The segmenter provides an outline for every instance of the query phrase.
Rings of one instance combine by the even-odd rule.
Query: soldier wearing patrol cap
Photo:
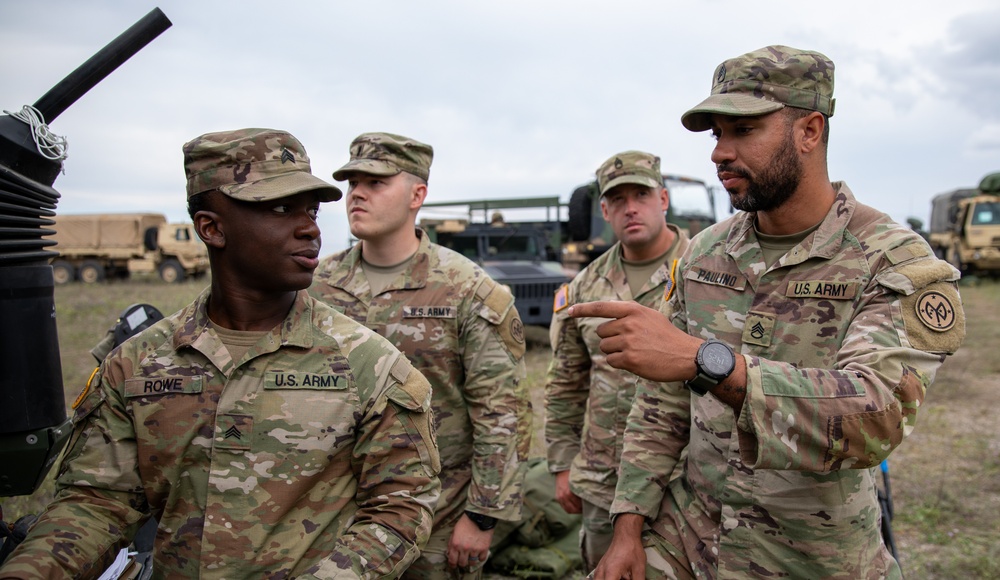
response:
[[[631,303],[591,303],[572,306],[570,315],[614,318],[599,328],[608,363],[658,382],[640,384],[626,428],[619,481],[611,511],[615,519],[613,544],[593,575],[597,578],[675,577],[900,578],[900,570],[882,539],[874,473],[879,465],[914,427],[917,411],[943,359],[958,348],[964,337],[964,318],[955,268],[936,258],[921,236],[858,201],[845,183],[829,181],[826,157],[829,118],[834,114],[834,64],[821,53],[771,45],[724,62],[714,70],[711,96],[681,116],[683,125],[693,131],[711,130],[716,139],[711,157],[734,207],[743,211],[695,236],[679,264],[668,324],[660,312]]]
[[[349,181],[346,203],[351,233],[361,241],[349,250],[323,260],[310,293],[391,340],[427,378],[433,387],[432,403],[441,462],[442,495],[436,506],[433,533],[417,562],[405,573],[407,578],[480,578],[497,520],[519,521],[522,501],[521,489],[531,432],[531,412],[523,359],[525,348],[523,328],[509,289],[494,282],[480,267],[458,253],[430,242],[426,233],[416,227],[416,215],[426,196],[433,148],[414,139],[387,133],[364,133],[350,143],[350,161],[332,174],[334,179]]]
[[[609,511],[614,496],[621,446],[621,437],[639,376],[608,366],[596,330],[599,319],[573,319],[566,315],[570,304],[602,300],[633,301],[662,311],[672,286],[672,267],[688,245],[687,235],[664,219],[670,203],[657,156],[642,151],[625,151],[609,157],[596,172],[603,217],[609,222],[618,241],[556,293],[550,334],[553,353],[546,384],[546,414],[545,433],[549,469],[556,475],[556,498],[568,513],[582,513],[581,552],[588,569],[594,569],[610,544],[612,533]]]
[[[111,352],[75,404],[74,431],[58,476],[56,498],[0,572],[2,578],[43,578],[96,577],[150,516],[160,521],[152,559],[155,577],[202,578],[266,578],[399,577],[431,533],[432,508],[439,494],[439,458],[431,436],[430,385],[390,342],[304,293],[319,261],[320,232],[315,219],[321,203],[341,199],[341,191],[311,175],[309,159],[300,142],[287,133],[264,128],[204,134],[183,146],[189,208],[198,234],[209,248],[212,283],[192,304],[146,329]]]

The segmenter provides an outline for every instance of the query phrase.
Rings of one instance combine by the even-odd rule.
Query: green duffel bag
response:
[[[562,579],[575,571],[583,571],[583,562],[579,546],[579,523],[563,536],[550,544],[542,547],[531,547],[515,544],[508,546],[488,559],[487,566],[490,571],[519,578],[530,579]]]

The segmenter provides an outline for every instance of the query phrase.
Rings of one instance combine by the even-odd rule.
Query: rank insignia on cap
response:
[[[553,311],[555,313],[560,311],[568,306],[568,286],[564,284],[557,291],[554,296]]]

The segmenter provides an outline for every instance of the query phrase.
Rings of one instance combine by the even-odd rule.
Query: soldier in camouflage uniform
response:
[[[335,180],[348,180],[347,209],[351,233],[361,241],[349,250],[323,260],[310,293],[386,337],[410,358],[432,385],[432,404],[442,464],[442,495],[436,507],[433,533],[419,560],[405,573],[407,578],[479,577],[489,551],[495,520],[519,520],[522,502],[521,489],[530,434],[531,413],[523,360],[525,348],[523,328],[511,293],[464,256],[430,242],[425,232],[415,227],[416,215],[425,197],[433,151],[430,146],[405,137],[384,133],[365,133],[351,142],[349,162],[332,174]]]
[[[609,512],[614,495],[624,429],[639,376],[610,367],[599,347],[600,338],[595,331],[601,319],[572,319],[565,312],[570,304],[600,300],[633,300],[651,308],[663,310],[673,284],[672,267],[688,245],[687,235],[664,219],[670,201],[660,171],[660,158],[640,151],[626,151],[610,157],[596,172],[603,214],[619,241],[557,292],[550,332],[553,355],[546,386],[546,438],[549,470],[556,474],[556,498],[568,513],[582,513],[581,552],[589,570],[595,568],[611,542],[612,530]]]
[[[859,203],[844,182],[829,182],[826,159],[829,117],[833,114],[833,63],[822,54],[773,45],[726,61],[716,69],[711,97],[684,114],[681,122],[691,131],[711,130],[717,141],[711,156],[734,207],[744,211],[694,237],[680,264],[674,296],[669,303],[673,325],[664,324],[660,313],[627,303],[598,303],[573,306],[570,315],[616,318],[598,328],[609,363],[658,381],[686,381],[690,394],[682,396],[653,382],[639,386],[629,419],[613,511],[615,532],[611,547],[593,576],[597,578],[642,577],[669,578],[901,578],[900,568],[883,543],[875,481],[876,468],[914,427],[917,411],[943,359],[957,349],[964,337],[964,314],[955,283],[959,272],[934,256],[923,238],[879,211]],[[674,420],[688,410],[691,421]]]
[[[316,218],[320,202],[340,199],[341,191],[311,175],[309,160],[299,141],[287,133],[263,128],[204,134],[184,145],[189,209],[199,235],[208,244],[213,274],[211,286],[189,306],[136,335],[108,356],[75,406],[74,431],[58,476],[56,497],[0,573],[3,578],[95,577],[151,515],[160,521],[153,553],[156,577],[211,578],[398,578],[428,538],[439,489],[439,458],[433,442],[429,384],[388,341],[302,292],[311,282],[321,245]]]

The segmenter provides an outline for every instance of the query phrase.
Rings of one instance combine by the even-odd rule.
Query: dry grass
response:
[[[965,346],[942,367],[919,415],[916,429],[889,460],[896,519],[893,524],[904,573],[909,579],[1000,578],[1000,421],[995,416],[1000,390],[1000,359],[993,350],[1000,342],[1000,283],[986,282],[961,288],[967,313],[971,314]],[[89,350],[128,305],[138,302],[150,303],[169,314],[191,301],[204,286],[203,282],[167,285],[151,281],[137,281],[89,287],[77,285],[56,288],[57,318],[67,401],[72,401],[95,365]],[[527,364],[536,420],[531,456],[543,456],[543,381],[550,357],[546,329],[528,328]],[[32,496],[2,499],[7,519],[39,510],[53,493],[50,479]]]
[[[966,313],[969,317],[966,340],[962,348],[944,364],[921,409],[915,431],[890,458],[890,473],[896,517],[893,525],[904,573],[910,578],[932,579],[977,578],[987,579],[1000,578],[1000,421],[997,417],[997,404],[1000,400],[1000,358],[995,350],[1000,343],[1000,285],[994,280],[961,288]]]

